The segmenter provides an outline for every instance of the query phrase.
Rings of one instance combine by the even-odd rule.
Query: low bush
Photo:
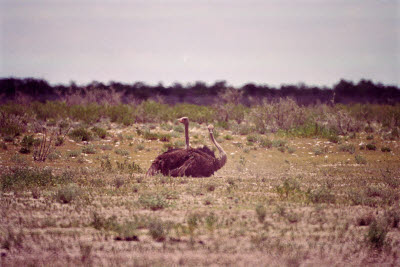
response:
[[[137,232],[137,228],[138,224],[136,222],[132,221],[126,221],[125,223],[116,225],[113,230],[117,233],[115,240],[132,241],[139,241],[138,235]]]
[[[163,142],[170,142],[171,138],[171,135],[169,134],[159,134],[158,137],[159,140]]]
[[[259,142],[260,147],[265,148],[271,148],[273,145],[272,141],[267,138],[261,138],[260,143]]]
[[[228,134],[224,136],[224,139],[227,140],[233,140],[233,137],[230,135]]]
[[[145,131],[143,134],[143,138],[147,140],[157,140],[159,138],[159,134],[150,132],[151,131]]]
[[[352,144],[344,144],[339,146],[339,151],[343,152],[347,152],[351,154],[354,154],[356,149],[354,145]]]
[[[138,201],[143,207],[154,211],[157,210],[163,209],[169,206],[166,200],[163,195],[159,194],[145,194],[140,196]]]
[[[59,146],[63,145],[65,140],[64,141],[64,137],[60,136],[57,136],[56,140],[55,141],[55,146]]]
[[[365,138],[368,140],[373,140],[374,138],[374,136],[373,135],[369,135]]]
[[[259,140],[259,136],[253,134],[249,134],[251,135],[248,135],[246,139],[247,139],[248,142],[257,142]]]
[[[92,222],[89,224],[93,227],[98,230],[104,229],[105,230],[114,230],[118,228],[117,217],[114,215],[110,217],[106,218],[100,215],[96,212],[94,212],[92,216]]]
[[[261,205],[263,204],[258,204],[255,209],[258,220],[261,223],[263,223],[265,219],[267,210],[266,210],[265,206]]]
[[[310,191],[308,196],[310,201],[313,203],[335,203],[336,199],[334,194],[331,191],[331,190],[324,186],[322,186],[314,190]]]
[[[23,167],[21,168],[17,168],[12,171],[12,173],[6,174],[1,175],[1,187],[2,191],[8,191],[25,190],[30,188],[39,187],[54,186],[58,184],[64,184],[72,181],[72,177],[67,176],[63,175],[57,176],[53,175],[51,169],[39,169],[37,168],[31,169]]]
[[[155,241],[160,242],[164,241],[168,235],[169,229],[168,225],[159,219],[153,219],[149,224],[149,233],[150,235]]]
[[[67,204],[72,202],[72,201],[76,199],[82,194],[81,190],[77,185],[73,184],[69,184],[60,188],[57,192],[55,196],[55,199],[59,202],[63,204]]]
[[[365,239],[368,244],[373,248],[377,249],[381,249],[385,244],[385,242],[388,231],[387,227],[385,227],[382,223],[378,223],[375,219],[370,225]]]
[[[367,161],[363,156],[359,155],[355,155],[355,160],[357,164],[366,164],[367,162]]]
[[[20,144],[21,144],[21,149],[18,151],[23,154],[27,154],[30,153],[33,146],[37,146],[40,144],[40,140],[34,138],[33,135],[27,135],[29,136],[24,136]]]
[[[328,137],[328,140],[333,143],[337,143],[341,140],[340,139],[338,135],[332,135]]]
[[[114,150],[115,154],[123,156],[129,156],[129,151],[122,149],[116,149]]]
[[[75,150],[73,151],[68,151],[66,152],[66,156],[69,157],[73,158],[77,157],[81,154],[81,150]]]
[[[370,143],[366,145],[366,149],[374,151],[377,149],[375,145],[371,143]]]
[[[87,145],[89,146],[84,146],[82,149],[82,153],[87,154],[95,154],[96,152],[96,151],[93,145]]]
[[[300,192],[301,192],[300,185],[298,181],[296,179],[292,178],[285,178],[282,184],[278,186],[275,188],[281,199],[287,199],[290,197],[288,196],[294,195]]]
[[[93,127],[92,130],[99,138],[104,139],[107,135],[107,131],[104,129],[100,127]]]
[[[90,132],[86,129],[81,127],[73,130],[69,133],[69,135],[73,140],[77,142],[86,141],[90,141],[92,140],[92,136],[91,132]]]

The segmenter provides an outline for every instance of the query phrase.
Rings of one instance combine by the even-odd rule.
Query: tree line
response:
[[[356,83],[342,79],[330,88],[328,87],[308,86],[303,83],[292,85],[282,85],[278,87],[262,84],[248,83],[240,87],[232,87],[225,81],[218,81],[210,85],[200,81],[184,85],[177,83],[165,87],[162,83],[151,85],[141,82],[129,84],[112,81],[106,84],[95,81],[85,85],[77,85],[74,81],[67,85],[50,85],[46,80],[31,78],[1,78],[0,83],[0,99],[1,103],[18,100],[18,98],[24,97],[30,101],[64,100],[66,96],[75,95],[83,96],[92,92],[103,92],[109,95],[114,93],[120,95],[120,102],[127,103],[152,99],[161,100],[166,104],[187,103],[201,105],[212,105],[221,101],[221,95],[230,90],[235,92],[238,97],[237,102],[245,105],[258,104],[265,100],[269,102],[282,98],[291,98],[301,105],[314,105],[319,103],[330,104],[370,103],[375,104],[395,104],[400,102],[400,88],[392,85],[386,85],[363,79]]]

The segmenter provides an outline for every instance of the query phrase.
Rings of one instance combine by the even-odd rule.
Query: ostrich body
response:
[[[219,144],[215,140],[213,134],[213,125],[208,126],[211,141],[212,141],[219,151],[221,157],[216,158],[215,154],[206,146],[199,148],[191,148],[189,143],[188,126],[189,122],[187,118],[184,117],[178,120],[185,125],[185,133],[186,145],[185,149],[171,149],[157,157],[152,164],[146,175],[153,175],[160,173],[166,176],[170,175],[174,177],[182,176],[203,177],[209,177],[216,171],[223,167],[227,161],[227,157],[225,152]]]

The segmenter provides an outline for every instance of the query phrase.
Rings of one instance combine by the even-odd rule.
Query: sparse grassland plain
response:
[[[178,125],[167,121],[162,125],[151,122],[122,123],[126,120],[97,121],[90,119],[74,128],[59,146],[54,146],[59,157],[43,162],[33,162],[32,155],[19,153],[24,134],[10,136],[11,130],[3,133],[2,141],[7,148],[0,148],[1,191],[0,204],[0,245],[2,266],[49,265],[61,266],[76,265],[156,266],[187,265],[193,266],[216,265],[254,266],[261,265],[297,266],[302,265],[400,265],[400,140],[394,133],[389,137],[384,125],[374,124],[374,139],[369,138],[370,133],[360,128],[350,137],[350,128],[339,132],[309,137],[304,128],[300,134],[272,129],[266,133],[255,132],[260,125],[240,123],[218,128],[228,159],[228,163],[211,178],[174,178],[161,176],[147,177],[142,173],[150,166],[152,160],[165,149],[164,136],[170,144],[184,145],[184,138]],[[212,145],[208,139],[206,124],[202,122],[189,130],[192,140],[199,146],[203,144]],[[81,138],[83,129],[102,129],[100,138]],[[153,111],[147,115],[156,120],[163,115]],[[247,131],[235,130],[238,124]],[[158,138],[150,138],[145,133],[151,133]],[[309,131],[320,131],[317,127]]]

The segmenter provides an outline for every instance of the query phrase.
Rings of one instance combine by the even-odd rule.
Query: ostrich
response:
[[[210,138],[219,151],[221,157],[216,158],[215,154],[206,146],[199,148],[190,148],[188,129],[189,121],[187,117],[184,117],[178,120],[185,125],[185,135],[186,145],[185,149],[172,149],[158,156],[151,165],[146,175],[154,175],[161,172],[164,175],[169,175],[175,177],[181,176],[204,177],[208,177],[224,166],[227,160],[227,155],[220,145],[215,141],[213,134],[214,127],[210,124],[208,127]]]

